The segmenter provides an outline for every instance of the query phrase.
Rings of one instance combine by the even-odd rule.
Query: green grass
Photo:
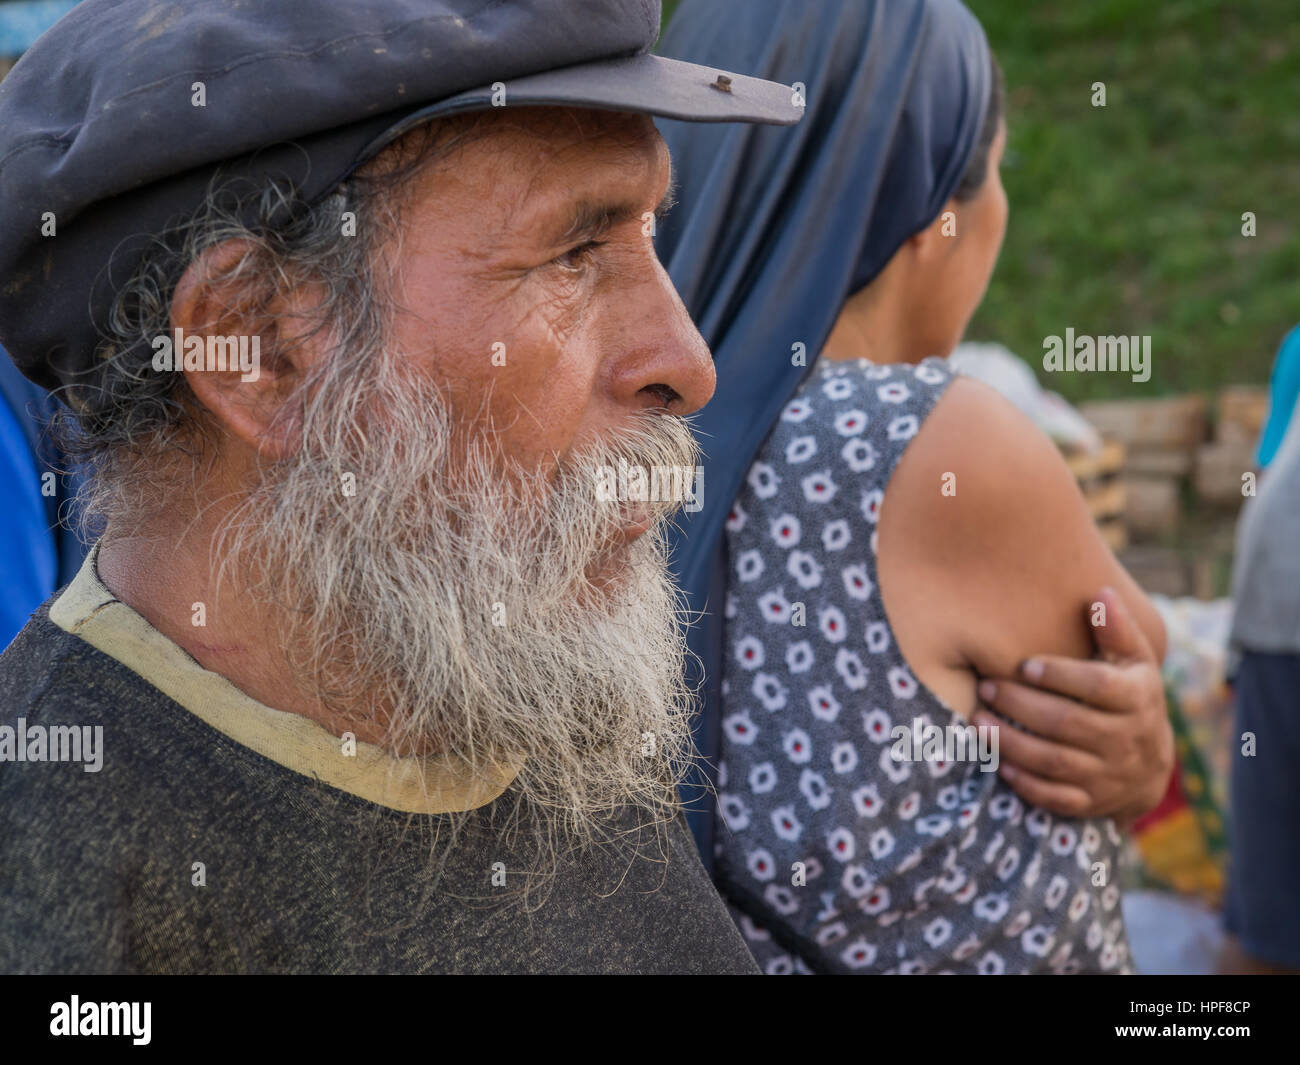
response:
[[[1300,319],[1300,13],[1294,0],[1083,0],[1077,3],[971,0],[1005,73],[1008,89],[1009,146],[1002,174],[1011,204],[1010,228],[996,274],[968,333],[971,339],[1000,341],[1025,358],[1049,385],[1074,400],[1216,389],[1231,383],[1264,383],[1282,335]],[[1151,334],[1153,374],[1145,384],[1121,374],[1041,374],[1043,339],[1071,325],[1080,334]],[[1255,212],[1257,236],[1242,236],[1242,213]],[[1106,85],[1106,107],[1091,106],[1092,85]]]

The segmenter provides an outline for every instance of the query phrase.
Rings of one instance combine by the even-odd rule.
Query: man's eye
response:
[[[604,245],[605,241],[587,241],[563,253],[551,262],[565,270],[572,272],[582,271],[589,263],[596,249]]]

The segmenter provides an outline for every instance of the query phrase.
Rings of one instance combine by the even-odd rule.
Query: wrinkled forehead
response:
[[[655,209],[669,181],[668,149],[650,117],[635,113],[568,108],[522,107],[450,119],[445,133],[455,138],[456,146],[421,178],[419,190],[442,202],[446,212],[473,211],[473,221],[483,234],[500,227],[520,234],[531,228],[542,228],[579,204],[583,210],[607,213],[611,218]]]

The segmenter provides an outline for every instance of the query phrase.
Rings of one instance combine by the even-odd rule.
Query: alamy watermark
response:
[[[597,501],[604,502],[680,502],[685,512],[698,512],[702,507],[704,469],[700,466],[657,466],[645,467],[620,460],[617,467],[607,465],[599,467],[595,472]]]
[[[1044,338],[1043,370],[1047,372],[1116,372],[1131,373],[1133,382],[1141,383],[1149,380],[1151,372],[1151,336],[1106,336],[1076,335],[1073,328],[1068,327],[1064,336],[1050,335]]]
[[[944,726],[924,722],[922,718],[915,717],[911,726],[897,725],[891,729],[891,757],[898,762],[977,762],[982,772],[995,772],[999,764],[999,742],[997,726],[950,723]]]
[[[219,336],[209,335],[186,335],[178,326],[170,336],[166,334],[158,335],[152,342],[154,353],[152,365],[156,372],[205,371],[210,372],[236,370],[241,371],[241,381],[248,382],[257,380],[260,374],[260,335]]]
[[[0,762],[82,762],[85,772],[99,772],[103,763],[103,726],[37,725],[28,726],[25,717],[19,717],[15,725],[0,726]]]

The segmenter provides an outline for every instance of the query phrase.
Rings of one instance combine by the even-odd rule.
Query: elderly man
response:
[[[597,492],[604,470],[694,469],[698,454],[684,421],[714,390],[711,357],[652,251],[653,219],[669,200],[670,160],[649,116],[790,123],[800,117],[788,88],[651,57],[659,6],[639,0],[309,2],[282,6],[87,0],[34,46],[0,88],[0,200],[4,215],[0,335],[27,376],[64,394],[77,414],[77,445],[96,473],[89,509],[104,533],[75,581],[34,616],[0,663],[0,969],[28,971],[755,971],[695,852],[674,792],[690,750],[681,620],[664,558],[663,524],[681,502]]]
[[[309,0],[289,5],[87,0],[32,48],[0,88],[0,339],[28,378],[65,396],[76,415],[64,441],[93,471],[87,511],[102,533],[76,580],[39,610],[0,659],[0,969],[27,971],[755,971],[693,848],[676,792],[692,754],[680,602],[666,568],[664,528],[682,499],[624,489],[627,470],[690,489],[699,451],[684,422],[713,392],[711,357],[652,252],[654,218],[669,200],[669,159],[650,117],[793,124],[799,98],[785,87],[652,57],[658,6],[645,0]],[[1103,734],[1117,756],[1088,759],[1081,792],[1055,779],[1075,764],[1045,739],[1004,746],[1031,798],[1083,797],[1118,812],[1153,801],[1169,759],[1150,662],[1050,663],[1043,685],[1111,707],[1107,712],[1003,681],[995,705],[1051,738]]]

